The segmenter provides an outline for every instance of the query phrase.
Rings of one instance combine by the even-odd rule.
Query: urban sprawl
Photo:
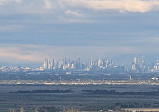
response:
[[[65,58],[60,61],[58,61],[54,59],[45,59],[42,67],[33,68],[29,67],[22,67],[18,66],[14,67],[2,66],[0,68],[0,72],[10,72],[27,71],[66,71],[67,76],[68,75],[71,74],[71,71],[91,71],[95,72],[96,71],[108,73],[158,73],[159,71],[159,60],[155,60],[157,61],[155,63],[151,63],[147,64],[146,65],[144,56],[140,57],[134,57],[134,58],[130,66],[126,66],[117,64],[115,64],[113,60],[110,58],[103,59],[103,60],[99,58],[94,60],[92,59],[91,58],[89,63],[83,63],[80,58],[74,59],[69,59]]]

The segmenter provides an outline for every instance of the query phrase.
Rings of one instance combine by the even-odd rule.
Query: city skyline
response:
[[[133,58],[133,59],[129,65],[123,65],[125,64],[115,62],[112,58],[106,58],[100,59],[102,58],[95,59],[91,59],[93,58],[86,60],[88,61],[81,61],[81,58],[75,58],[71,59],[67,58],[66,57],[60,60],[55,60],[54,58],[50,59],[45,58],[43,65],[43,70],[69,70],[73,71],[71,70],[79,71],[77,70],[88,71],[99,71],[104,70],[105,72],[109,71],[110,73],[114,71],[116,68],[118,71],[118,73],[131,72],[142,73],[159,72],[159,59],[155,59],[157,60],[154,62],[153,62],[146,60],[145,56],[137,56]]]
[[[159,8],[159,0],[137,0],[133,1],[117,0],[112,1],[110,0],[101,0],[103,1],[95,0],[79,0],[81,1],[73,0],[6,0],[2,0],[0,3],[0,21],[0,64],[7,64],[26,65],[30,63],[35,64],[42,60],[46,57],[55,57],[57,58],[66,56],[71,57],[97,58],[98,57],[120,57],[124,59],[128,56],[132,56],[141,55],[155,57],[159,56],[159,54],[156,49],[159,47],[158,43],[159,41],[159,31],[158,33],[159,25],[159,14],[158,16]]]
[[[52,56],[48,56],[44,57],[41,59],[35,62],[30,61],[24,62],[26,61],[22,62],[18,62],[20,61],[14,62],[9,60],[11,59],[8,59],[8,62],[4,60],[2,61],[0,61],[0,66],[15,66],[30,67],[38,67],[42,66],[45,59],[53,60],[51,59],[53,59],[60,62],[61,61],[65,58],[72,60],[75,60],[79,58],[81,59],[81,63],[88,63],[86,64],[90,63],[91,58],[92,60],[96,60],[100,59],[103,60],[107,59],[111,59],[118,65],[130,66],[134,57],[141,58],[143,56],[144,56],[146,61],[144,61],[148,64],[152,63],[156,63],[156,59],[157,61],[159,58],[159,56],[158,55],[154,56],[148,55],[150,56],[142,55],[130,55],[126,54],[128,55],[112,56],[113,57],[109,56],[110,57],[106,56],[95,56],[97,57],[93,56],[95,57],[91,56],[93,57],[89,56],[91,57],[85,56],[62,56],[64,57],[60,56],[56,57]]]
[[[116,73],[120,74],[131,73],[159,73],[159,58],[155,59],[152,59],[156,61],[152,61],[146,59],[148,58],[144,56],[137,56],[133,57],[129,63],[130,64],[123,64],[118,62],[114,59],[109,57],[105,58],[98,58],[94,59],[92,58],[85,60],[84,60],[79,57],[70,58],[66,57],[60,59],[50,58],[46,58],[43,60],[43,64],[39,64],[41,65],[35,67],[27,65],[25,66],[17,65],[19,66],[11,66],[13,65],[5,66],[0,65],[0,72],[23,72],[32,71],[36,71],[43,72],[41,71],[58,72],[66,72],[66,76],[67,75],[71,74],[72,71],[77,72],[88,72],[97,73],[95,72],[104,73]]]

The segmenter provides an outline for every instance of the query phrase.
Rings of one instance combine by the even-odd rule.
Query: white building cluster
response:
[[[69,60],[71,59],[67,60],[67,58],[63,58],[65,59],[62,59],[62,61],[55,61],[55,59],[50,60],[52,59],[45,59],[43,66],[44,70],[56,70],[54,69],[59,70],[64,70],[71,69],[75,70],[73,69],[80,70],[81,69],[80,58],[78,58],[74,60]]]
[[[148,70],[148,69],[145,64],[145,57],[143,56],[141,57],[134,57],[134,60],[131,67],[132,71],[139,72],[147,72]]]
[[[159,74],[159,60],[157,60],[156,66],[155,64],[151,70],[151,72],[158,72]]]
[[[91,58],[90,64],[87,68],[87,70],[98,70],[110,68],[116,67],[117,66],[113,65],[113,63],[112,59],[106,58],[108,59],[102,60],[100,58],[97,60],[92,60]]]
[[[156,61],[156,63],[152,63],[147,65],[145,63],[145,57],[143,56],[141,57],[134,57],[134,60],[131,66],[131,70],[134,72],[143,73],[151,73],[151,72],[155,73],[159,73],[159,60]]]

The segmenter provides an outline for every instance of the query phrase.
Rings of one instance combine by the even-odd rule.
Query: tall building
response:
[[[48,69],[51,70],[52,68],[52,61],[50,60],[48,60]]]
[[[21,112],[25,112],[24,108],[22,106],[19,111]]]
[[[45,70],[48,70],[48,59],[45,59],[44,62],[43,66]]]
[[[137,57],[134,57],[134,64],[137,64]]]
[[[146,57],[142,56],[142,65],[145,65],[145,58]]]
[[[55,61],[53,57],[52,62],[52,69],[55,69]]]
[[[157,60],[157,66],[159,66],[159,60]]]
[[[137,71],[138,63],[138,61],[137,57],[134,57],[133,63],[131,67],[131,68],[133,71]]]
[[[102,65],[102,61],[99,57],[98,62],[98,66],[101,67]]]
[[[93,66],[93,61],[91,57],[90,65]]]
[[[79,70],[81,69],[80,59],[79,57],[76,61],[76,69]]]

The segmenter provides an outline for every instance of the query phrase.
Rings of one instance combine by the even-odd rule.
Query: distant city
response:
[[[141,57],[134,57],[129,65],[132,65],[130,66],[122,65],[114,63],[114,60],[110,58],[100,59],[102,58],[96,59],[90,59],[89,62],[90,63],[82,62],[80,58],[73,59],[63,58],[62,60],[58,61],[53,58],[51,59],[47,59],[49,58],[44,59],[43,65],[40,67],[35,68],[27,67],[16,66],[12,67],[6,66],[1,66],[0,68],[0,72],[17,72],[34,71],[66,71],[67,76],[68,75],[71,74],[71,71],[85,71],[96,72],[113,73],[158,73],[159,71],[159,60],[155,60],[157,61],[154,63],[145,63],[145,57],[143,56],[139,56]]]

